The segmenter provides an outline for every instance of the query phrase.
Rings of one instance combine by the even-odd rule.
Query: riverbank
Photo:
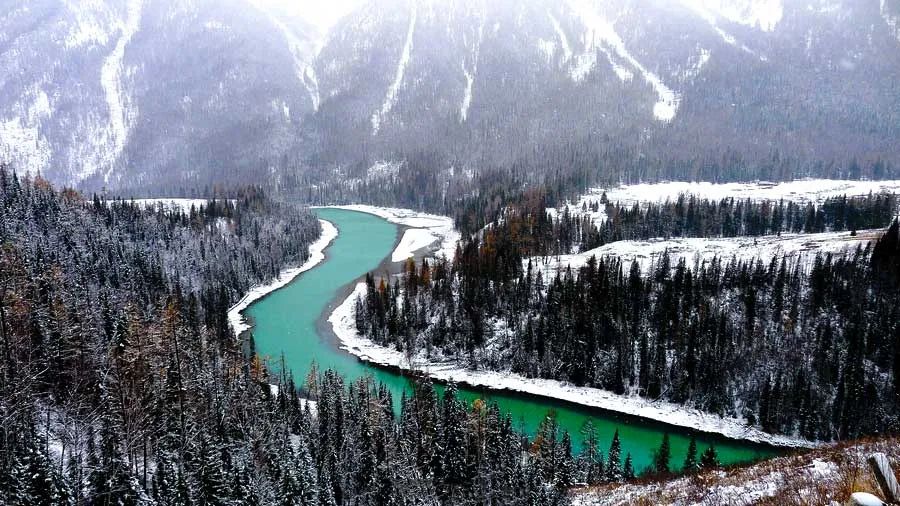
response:
[[[474,387],[509,391],[561,400],[575,404],[652,420],[680,427],[723,436],[733,439],[790,448],[813,448],[819,444],[799,438],[770,434],[749,426],[742,419],[726,418],[667,402],[654,402],[640,397],[620,395],[594,388],[573,386],[560,381],[525,377],[507,372],[469,370],[453,362],[440,363],[428,360],[422,356],[410,357],[399,351],[379,346],[356,332],[354,311],[357,297],[365,293],[365,285],[360,282],[345,300],[332,312],[328,319],[342,349],[364,361],[382,366],[426,375],[438,381],[462,384]]]
[[[309,246],[309,258],[299,267],[284,269],[278,277],[269,283],[251,288],[243,298],[228,310],[228,315],[229,324],[234,333],[238,336],[252,327],[242,313],[246,309],[256,301],[277,290],[287,285],[299,275],[313,268],[325,259],[325,250],[338,236],[338,229],[330,222],[319,219],[322,230],[321,237]]]
[[[406,209],[380,207],[368,205],[355,204],[351,205],[323,206],[317,208],[356,211],[374,215],[393,223],[404,227],[402,235],[391,256],[391,262],[402,262],[427,248],[430,256],[437,257],[443,256],[450,260],[454,257],[457,244],[461,236],[455,227],[451,217],[429,214]]]
[[[750,506],[756,504],[801,505],[820,505],[845,504],[853,492],[880,493],[880,488],[866,461],[875,452],[885,453],[892,462],[897,462],[900,457],[900,440],[894,437],[882,437],[825,446],[810,452],[803,452],[754,464],[738,466],[723,470],[712,470],[681,478],[639,480],[633,483],[613,484],[573,490],[571,497],[573,506],[628,506],[637,504],[674,505],[678,504]]]

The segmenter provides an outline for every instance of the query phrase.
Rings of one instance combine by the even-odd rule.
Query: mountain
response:
[[[303,58],[312,59],[318,37],[312,27],[274,22],[271,14],[243,1],[41,0],[11,7],[0,15],[0,90],[0,157],[8,158],[21,170],[36,172],[63,183],[96,186],[138,185],[168,178],[190,183],[221,180],[239,175],[233,168],[262,166],[261,155],[276,158],[296,146],[296,124],[314,107],[315,98],[308,90]]]
[[[900,168],[900,101],[895,84],[900,78],[900,0],[387,0],[364,3],[324,33],[295,8],[293,13],[271,1],[153,0],[41,0],[0,10],[0,158],[10,159],[20,170],[39,171],[53,180],[87,187],[191,186],[238,181],[277,181],[284,173],[369,165],[419,152],[436,153],[446,168],[506,167],[556,150],[617,151],[661,165],[698,165],[726,161],[765,175],[771,165],[786,165],[796,172],[835,170],[858,176],[850,167],[881,161]]]

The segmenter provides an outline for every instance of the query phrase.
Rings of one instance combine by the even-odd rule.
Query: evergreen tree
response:
[[[709,446],[703,453],[701,457],[700,464],[701,469],[712,469],[716,468],[720,465],[717,452],[714,446]]]
[[[654,454],[654,470],[656,474],[664,475],[670,473],[671,449],[669,436],[667,432],[663,437],[660,447]]]
[[[682,470],[687,473],[691,473],[696,472],[699,468],[698,453],[695,434],[694,436],[692,433]]]
[[[609,482],[618,482],[622,481],[623,477],[621,465],[621,443],[619,437],[618,429],[616,429],[608,454],[606,465],[606,480]]]

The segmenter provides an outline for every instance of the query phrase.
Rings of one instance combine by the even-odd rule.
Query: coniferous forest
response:
[[[575,460],[555,426],[545,426],[543,440],[529,441],[493,405],[464,405],[451,390],[439,397],[429,384],[421,383],[396,417],[389,392],[366,379],[348,386],[330,370],[311,381],[305,391],[315,402],[303,401],[293,380],[270,373],[266,363],[235,338],[225,318],[229,307],[253,284],[271,278],[282,267],[303,262],[320,226],[308,211],[272,201],[258,189],[247,188],[186,212],[141,207],[127,202],[106,202],[68,190],[56,191],[43,179],[22,178],[0,169],[0,380],[0,503],[12,506],[55,505],[296,505],[473,504],[540,505],[565,502],[565,488],[576,480]]]
[[[528,260],[529,256],[567,253],[626,238],[751,236],[794,231],[817,232],[889,226],[897,203],[892,195],[831,199],[820,205],[799,206],[768,202],[703,202],[683,197],[676,202],[625,209],[606,202],[607,220],[598,228],[587,218],[578,221],[566,213],[555,219],[544,212],[544,200],[534,195],[508,208],[496,222],[460,245],[453,261],[408,263],[402,278],[393,281],[367,276],[367,293],[356,302],[357,329],[377,343],[434,360],[452,360],[475,369],[498,370],[675,402],[726,416],[742,418],[766,431],[828,441],[896,431],[900,426],[900,255],[897,220],[872,245],[834,255],[799,258],[714,259],[703,263],[675,261],[666,253],[647,269],[612,258],[592,258],[580,269],[565,269],[545,278],[541,264]]]

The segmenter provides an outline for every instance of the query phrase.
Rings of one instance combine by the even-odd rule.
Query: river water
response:
[[[364,363],[339,348],[323,323],[324,318],[339,303],[338,296],[368,272],[378,269],[384,259],[390,255],[398,239],[399,228],[379,217],[359,212],[333,209],[317,209],[316,214],[338,227],[339,235],[326,251],[326,260],[282,288],[251,305],[245,313],[253,323],[253,332],[258,353],[277,366],[283,356],[286,367],[292,371],[297,382],[302,386],[314,361],[320,372],[332,368],[349,381],[368,375],[390,388],[396,403],[404,391],[410,392],[410,381],[401,374]],[[623,457],[630,452],[638,473],[651,464],[653,451],[659,447],[664,432],[671,437],[673,467],[679,468],[684,459],[691,434],[690,430],[662,423],[579,406],[549,398],[496,391],[459,387],[460,397],[470,402],[480,398],[496,403],[502,411],[511,415],[517,427],[532,434],[551,410],[555,413],[560,427],[570,433],[575,451],[581,446],[581,430],[587,420],[592,420],[605,454],[616,428],[620,434]],[[716,447],[721,461],[726,464],[752,461],[777,454],[777,450],[768,446],[701,433],[697,433],[698,449],[701,454],[711,443]]]

